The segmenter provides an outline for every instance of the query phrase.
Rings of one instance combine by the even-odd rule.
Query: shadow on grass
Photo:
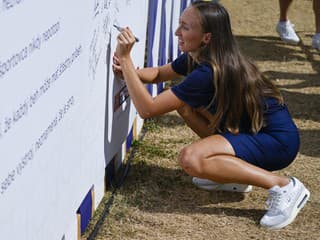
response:
[[[266,211],[262,209],[242,209],[238,207],[220,207],[219,204],[224,203],[239,203],[245,199],[245,194],[241,193],[224,192],[220,191],[213,192],[209,192],[198,189],[191,184],[191,177],[186,175],[181,169],[172,169],[160,167],[156,165],[151,165],[144,162],[138,162],[131,165],[130,173],[126,182],[121,189],[121,194],[126,197],[126,203],[143,211],[159,213],[203,214],[224,215],[240,217],[245,217],[257,222]]]
[[[279,38],[275,37],[251,36],[252,37],[244,36],[237,36],[237,39],[241,48],[245,55],[252,59],[254,61],[267,61],[282,62],[293,61],[302,62],[309,62],[316,73],[315,74],[305,73],[282,72],[272,71],[268,71],[264,72],[266,76],[273,80],[277,79],[298,80],[303,80],[303,82],[296,84],[284,86],[282,87],[293,88],[316,87],[320,86],[320,69],[319,52],[311,48],[311,46],[305,45],[303,41],[299,43],[298,47],[288,47],[288,45],[282,42]]]
[[[300,135],[301,143],[300,152],[305,155],[315,157],[320,157],[319,141],[320,137],[320,129],[313,129],[312,125],[314,125],[313,122],[320,123],[320,98],[318,94],[308,94],[285,91],[282,92],[291,114],[294,118],[303,120],[303,124],[305,124],[300,131]],[[312,129],[308,129],[309,126]],[[308,121],[313,121],[309,123]]]
[[[282,94],[284,97],[286,104],[287,104],[291,114],[294,118],[297,118],[307,120],[311,120],[316,122],[320,122],[320,99],[319,94],[308,94],[295,92],[291,92],[283,90],[282,89]]]
[[[303,73],[282,72],[273,71],[265,71],[264,73],[269,79],[274,80],[280,79],[289,80],[301,80],[303,81],[296,84],[292,84],[282,85],[281,88],[295,89],[299,89],[307,87],[319,87],[320,83],[319,78],[320,78],[319,74]]]
[[[320,157],[320,150],[319,146],[320,138],[320,130],[300,130],[300,140],[301,144],[300,149],[300,153],[301,153],[308,156],[315,157]]]
[[[257,225],[259,223],[261,218],[265,213],[267,211],[260,209],[247,209],[237,208],[217,207],[203,207],[202,209],[202,213],[208,214],[219,215],[223,215],[239,217],[244,217],[254,221]]]
[[[298,44],[299,48],[287,47],[290,46],[281,41],[278,37],[264,36],[242,36],[240,35],[236,37],[242,51],[249,57],[255,61],[270,61],[281,62],[293,60],[298,61],[308,61],[312,64],[312,68],[318,73],[320,73],[320,62],[314,57],[320,53],[315,50],[310,46],[304,44],[303,40]],[[300,56],[302,52],[305,56]]]
[[[285,61],[289,59],[293,59],[300,61],[304,61],[307,59],[297,54],[301,54],[301,49],[294,49],[290,48],[277,37],[265,36],[235,36],[243,53],[254,61],[270,61],[281,62]]]

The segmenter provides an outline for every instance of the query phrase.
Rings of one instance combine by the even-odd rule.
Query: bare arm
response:
[[[162,66],[156,67],[151,67],[139,69],[135,70],[138,76],[143,83],[158,83],[171,80],[177,78],[179,75],[172,68],[171,63]],[[120,60],[116,53],[115,53],[113,57],[113,69],[116,74],[121,75],[122,79],[123,78],[123,74],[122,67],[120,63]]]
[[[143,118],[148,118],[154,116],[160,115],[177,109],[186,104],[175,96],[171,90],[167,90],[163,92],[159,95],[153,98],[146,89],[139,76],[135,68],[130,55],[131,50],[135,41],[132,32],[128,29],[126,29],[118,35],[118,43],[116,53],[118,57],[124,79],[125,79],[130,96],[139,114]],[[164,76],[174,76],[173,71],[170,65],[165,65],[163,68],[169,72],[159,70],[161,71],[157,75],[164,73],[163,77]],[[171,69],[170,71],[169,66]]]
[[[137,70],[137,73],[139,77],[143,83],[158,83],[174,79],[180,76],[172,69],[171,63],[170,63],[159,67],[157,67],[145,68]]]
[[[210,118],[213,116],[205,109],[193,109],[189,106],[188,105],[184,105],[177,110],[179,114],[184,120],[189,127],[201,138],[204,138],[209,136],[213,134],[213,131],[208,127],[210,123]]]
[[[134,68],[131,58],[121,58],[121,64],[123,68],[123,74],[126,81],[129,94],[139,114],[143,118],[148,118],[166,113],[177,109],[184,105],[184,102],[175,96],[171,90],[167,90],[163,92],[159,95],[153,98],[146,89],[144,85],[140,80]]]

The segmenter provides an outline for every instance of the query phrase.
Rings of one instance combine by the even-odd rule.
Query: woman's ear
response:
[[[204,44],[208,44],[210,42],[211,38],[211,34],[209,31],[208,33],[204,33],[203,42]]]

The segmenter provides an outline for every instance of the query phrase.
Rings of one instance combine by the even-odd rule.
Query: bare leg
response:
[[[208,119],[207,119],[189,106],[188,105],[184,105],[184,106],[177,110],[177,111],[182,118],[183,118],[185,122],[198,136],[202,138],[212,135],[212,134],[208,127],[209,122]]]
[[[313,0],[313,8],[315,16],[315,23],[316,33],[320,33],[320,0]]]
[[[220,135],[214,135],[200,140],[182,149],[179,156],[179,162],[181,166],[189,175],[201,178],[209,179],[221,183],[237,183],[248,184],[268,189],[276,185],[281,187],[286,185],[289,183],[289,179],[275,174],[250,164],[236,157],[235,156],[234,151],[230,143],[225,138]]]
[[[202,111],[193,109],[189,106],[188,105],[184,105],[184,106],[177,110],[177,111],[182,118],[183,118],[185,122],[198,136],[202,138],[207,137],[213,134],[213,130],[209,129],[208,126],[210,122],[210,117],[212,117],[209,112],[203,109],[201,110]]]
[[[279,0],[280,14],[279,22],[280,21],[287,21],[288,19],[288,11],[290,4],[291,6],[292,0]]]
[[[246,162],[236,157],[232,146],[225,138],[220,135],[211,135],[208,126],[210,116],[204,111],[199,112],[186,105],[177,111],[185,121],[188,126],[199,135],[202,139],[182,149],[179,156],[179,162],[181,166],[189,175],[201,178],[209,179],[221,183],[240,183],[253,185],[268,189],[276,185],[283,186],[289,183],[289,179],[285,177],[279,176],[273,173],[260,168]]]

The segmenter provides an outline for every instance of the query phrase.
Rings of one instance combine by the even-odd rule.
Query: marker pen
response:
[[[114,24],[112,25],[120,32],[124,30],[125,29]],[[139,42],[139,40],[135,35],[134,38],[135,36],[135,41],[138,42]]]

